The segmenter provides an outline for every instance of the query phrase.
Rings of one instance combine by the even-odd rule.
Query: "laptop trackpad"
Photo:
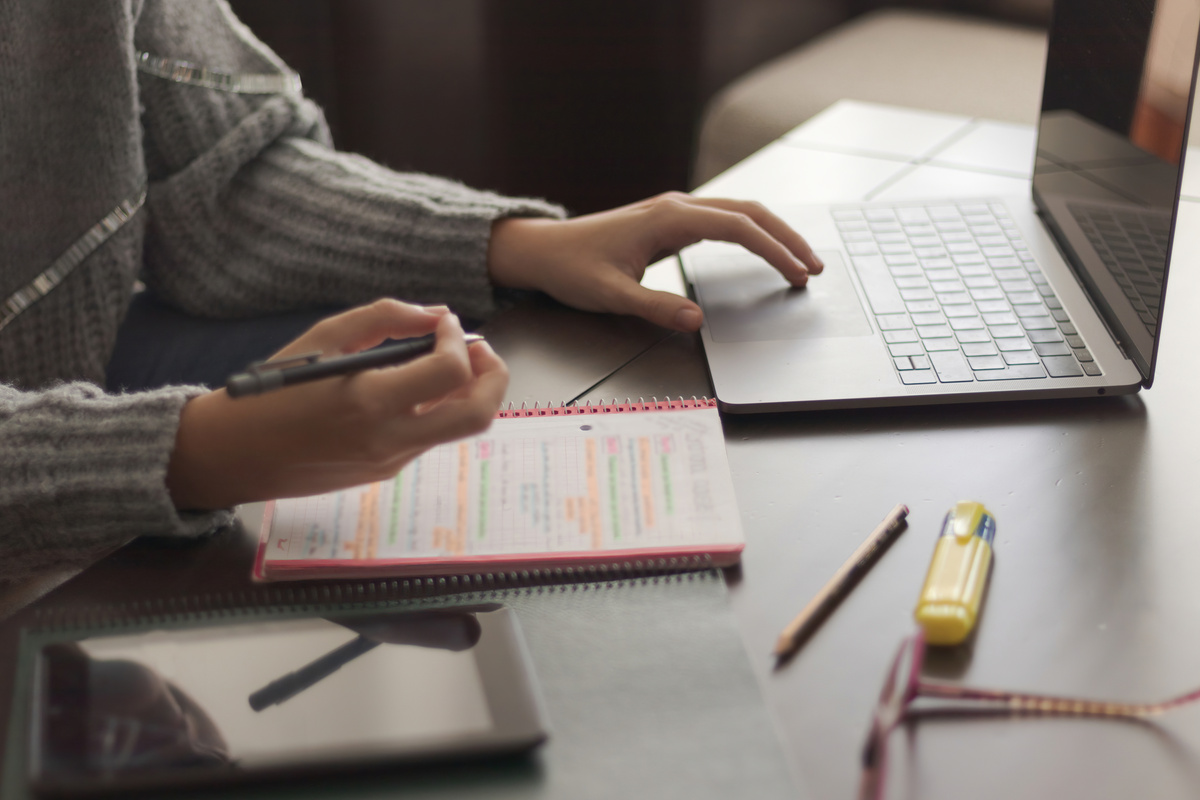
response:
[[[821,274],[811,276],[805,289],[795,289],[773,268],[760,258],[739,248],[714,247],[710,252],[696,253],[691,263],[696,295],[706,315],[712,340],[719,342],[736,342],[861,336],[872,335],[872,329],[848,275],[842,256],[837,251],[819,252],[826,267]]]

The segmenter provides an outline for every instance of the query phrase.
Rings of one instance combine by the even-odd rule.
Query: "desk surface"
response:
[[[1116,699],[1154,700],[1200,686],[1200,645],[1191,624],[1200,617],[1200,537],[1194,533],[1193,484],[1198,471],[1200,428],[1192,399],[1200,393],[1190,341],[1200,341],[1200,320],[1184,311],[1200,293],[1200,275],[1181,266],[1200,258],[1200,182],[1186,179],[1181,217],[1155,388],[1129,397],[725,418],[726,440],[747,540],[742,566],[728,575],[743,639],[806,798],[854,797],[858,779],[859,751],[886,667],[900,639],[912,629],[911,613],[943,514],[959,498],[983,500],[998,516],[995,569],[978,633],[969,645],[930,657],[926,674],[981,686]],[[1200,783],[1200,707],[1173,712],[1148,727],[1091,720],[978,718],[927,721],[897,732],[892,738],[890,797],[1192,797]],[[774,203],[1025,192],[1034,145],[1029,128],[855,103],[841,103],[703,187],[701,194],[751,197]],[[707,394],[710,390],[697,339],[586,318],[614,348],[596,361],[594,381],[578,369],[578,346],[567,337],[541,337],[549,324],[534,313],[522,335],[504,321],[511,344],[500,353],[517,361],[510,398],[518,402],[548,391],[589,399]],[[136,600],[140,581],[174,580],[189,591],[217,591],[242,581],[251,543],[243,537],[220,547],[178,549],[158,544],[116,557],[56,590],[48,601],[86,603],[102,586],[107,599]],[[787,667],[776,672],[769,652],[779,631],[897,501],[910,505],[909,529]],[[653,268],[649,281],[680,289],[677,274],[666,264]],[[8,667],[0,664],[0,713],[7,708]],[[12,624],[0,628],[5,649],[13,641]],[[103,570],[116,571],[122,581],[101,581]],[[546,374],[565,375],[562,387],[546,381]]]

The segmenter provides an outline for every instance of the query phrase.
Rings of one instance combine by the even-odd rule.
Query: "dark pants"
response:
[[[229,375],[242,370],[252,362],[267,358],[320,320],[335,313],[336,309],[303,311],[244,320],[217,320],[194,318],[158,302],[149,292],[139,292],[134,298],[126,318],[119,329],[116,347],[107,371],[107,389],[112,392],[145,390],[168,385],[199,384],[214,388],[224,385]]]

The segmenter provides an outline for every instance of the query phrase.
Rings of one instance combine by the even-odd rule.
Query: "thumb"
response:
[[[693,302],[684,297],[665,291],[650,290],[635,282],[624,286],[622,290],[623,309],[619,313],[635,314],[663,327],[682,332],[693,332],[700,328],[703,318],[700,308]]]

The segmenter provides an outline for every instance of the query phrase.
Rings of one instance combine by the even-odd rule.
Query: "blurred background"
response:
[[[308,94],[325,108],[338,148],[359,152],[396,169],[430,172],[505,193],[545,197],[581,214],[625,203],[669,189],[689,190],[699,122],[706,102],[737,77],[852,18],[884,6],[905,6],[995,19],[1001,6],[1007,21],[1045,23],[1045,0],[929,0],[903,3],[878,0],[230,0],[239,17],[301,74]]]

